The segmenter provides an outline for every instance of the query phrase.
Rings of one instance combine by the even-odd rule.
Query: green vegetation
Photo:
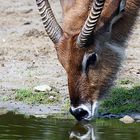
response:
[[[70,99],[68,98],[66,98],[63,105],[61,110],[64,112],[67,112],[69,110],[70,106]]]
[[[131,79],[131,80],[128,79],[118,80],[116,87],[113,88],[106,97],[106,98],[102,100],[99,110],[99,113],[110,113],[114,114],[129,113],[135,113],[140,112],[140,81],[136,86],[136,82]],[[6,101],[10,100],[15,101],[20,101],[24,103],[31,104],[58,104],[62,103],[62,99],[61,99],[59,91],[55,88],[52,88],[52,90],[47,92],[36,92],[30,89],[21,89],[14,91],[16,92],[12,94],[7,96],[7,95],[1,97],[0,100]],[[64,113],[68,111],[69,109],[70,104],[69,97],[66,97],[63,102],[61,110]]]
[[[131,88],[123,87],[116,87],[110,91],[109,95],[105,98],[101,104],[99,111],[100,112],[104,113],[105,112],[113,113],[114,114],[127,113],[136,112],[140,112],[140,85],[138,85]]]
[[[15,100],[18,101],[22,101],[29,104],[50,104],[54,103],[59,102],[60,98],[59,97],[59,92],[55,89],[53,87],[53,91],[52,89],[51,91],[46,93],[47,92],[32,92],[32,90],[22,89],[24,90],[17,90],[15,96]],[[49,98],[52,97],[54,98]]]
[[[121,80],[120,79],[119,84],[124,85],[133,84],[132,80],[128,79],[123,79],[125,80]]]
[[[14,97],[8,96],[10,97],[4,97],[3,100],[5,101],[10,100],[21,101],[28,104],[51,104],[59,102],[60,100],[59,92],[54,88],[51,91],[47,92],[37,92],[33,91],[30,89],[20,89],[16,90],[14,95],[12,96]]]

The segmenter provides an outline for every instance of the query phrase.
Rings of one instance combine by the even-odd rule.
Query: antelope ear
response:
[[[109,27],[108,31],[111,32],[112,30],[113,23],[114,24],[123,16],[124,8],[125,10],[126,0],[121,0],[120,4],[115,13],[112,15],[112,20],[111,18],[109,26],[108,29]]]
[[[126,0],[112,0],[105,9],[104,9],[102,14],[100,18],[98,23],[97,24],[95,31],[99,31],[98,32],[102,31],[111,33],[113,24],[117,22],[123,15],[124,9],[125,11]]]

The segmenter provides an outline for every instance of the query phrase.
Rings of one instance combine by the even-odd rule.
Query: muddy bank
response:
[[[58,105],[54,106],[54,105],[50,107],[49,105],[35,105],[23,104],[22,102],[18,102],[9,101],[5,102],[0,102],[0,114],[2,114],[1,111],[2,113],[4,109],[5,111],[5,113],[10,112],[15,112],[17,114],[23,114],[27,116],[33,116],[42,118],[46,118],[49,114],[50,115],[56,114],[62,112],[60,113],[64,113],[61,109],[62,106]]]

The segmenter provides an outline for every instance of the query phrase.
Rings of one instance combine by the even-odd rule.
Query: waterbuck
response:
[[[49,3],[48,0],[36,0],[42,20],[48,35],[55,45],[59,61],[67,72],[69,93],[71,105],[70,110],[71,114],[78,120],[89,120],[93,118],[96,112],[98,104],[98,100],[102,98],[103,96],[111,86],[115,78],[119,68],[122,58],[123,53],[123,49],[134,24],[140,8],[140,0],[60,0],[61,5],[63,10],[63,23],[62,27],[58,24],[54,16]]]

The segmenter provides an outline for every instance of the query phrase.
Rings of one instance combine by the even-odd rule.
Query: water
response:
[[[128,124],[123,124],[117,120],[97,120],[90,123],[82,123],[76,124],[76,120],[67,120],[50,118],[46,119],[32,118],[25,118],[24,116],[20,115],[16,115],[12,113],[7,113],[9,114],[1,115],[0,118],[0,139],[3,140],[8,140],[6,139],[13,140],[140,140],[140,123]]]

